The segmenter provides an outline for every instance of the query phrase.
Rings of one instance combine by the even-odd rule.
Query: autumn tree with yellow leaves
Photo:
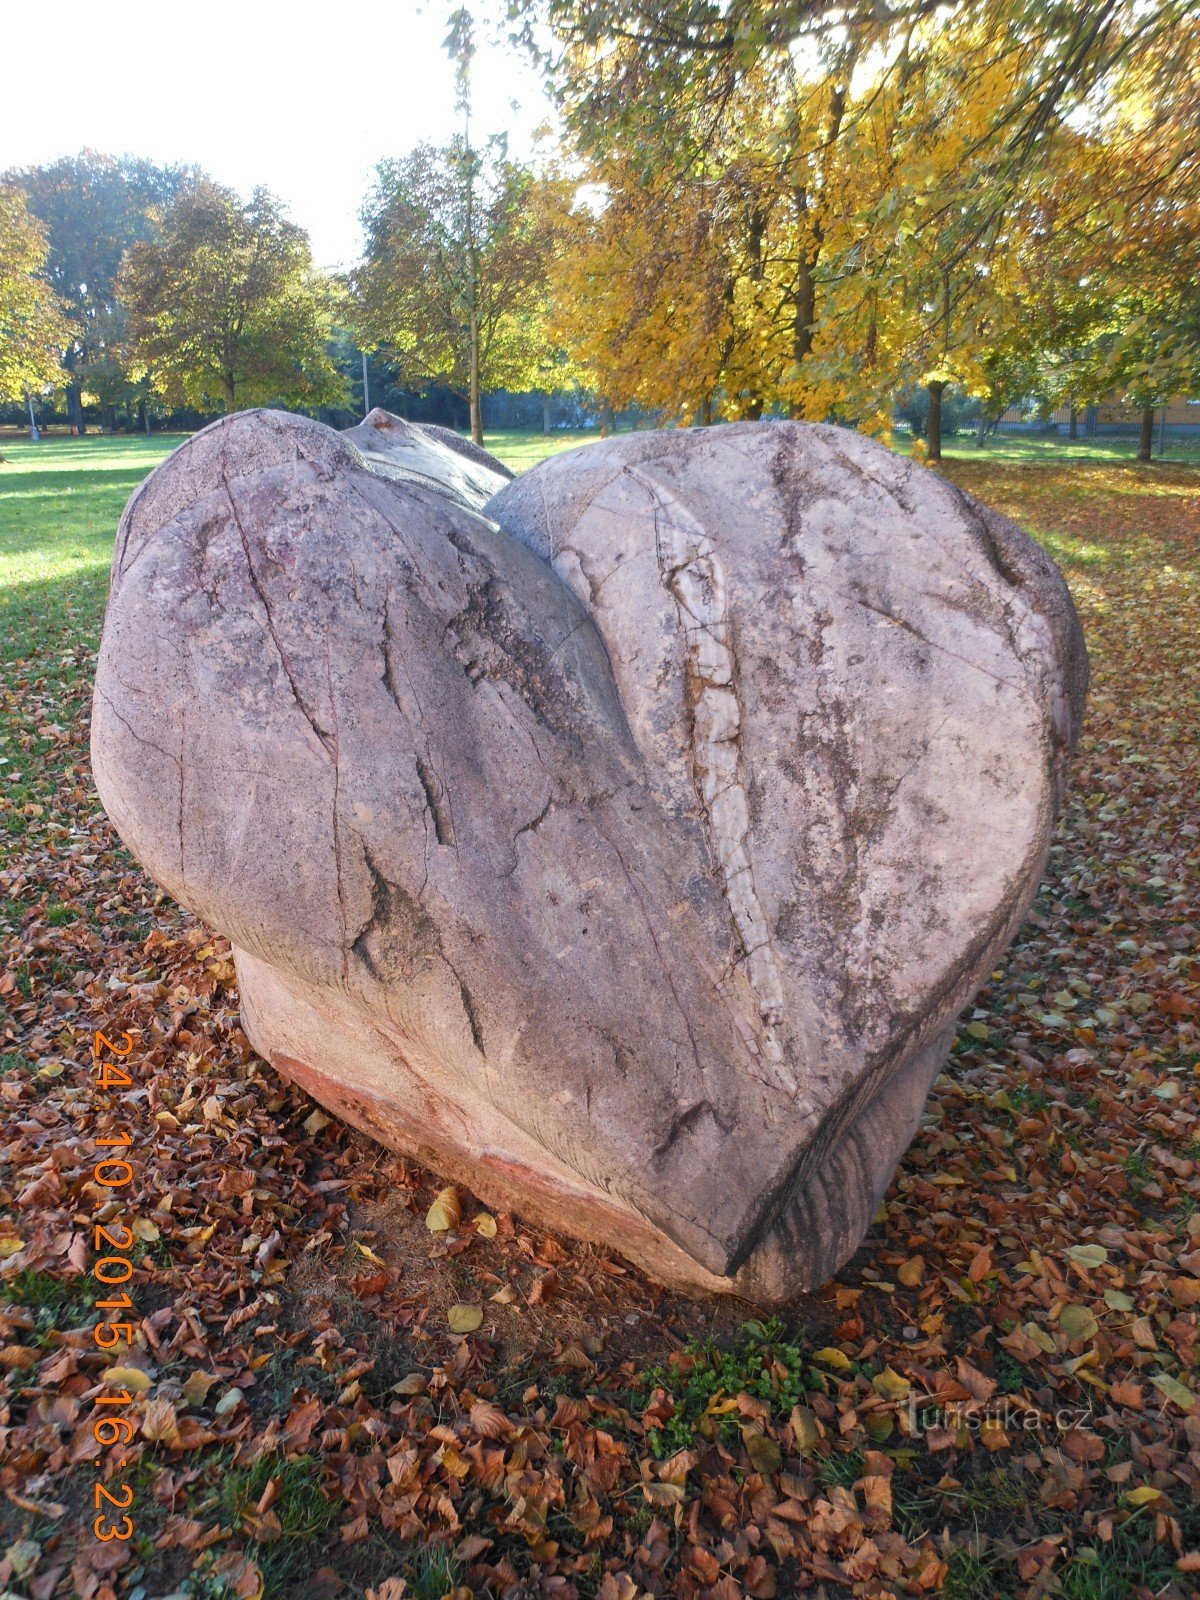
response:
[[[1187,51],[1188,8],[1171,0],[1107,0],[1088,8],[1048,7],[1030,0],[977,0],[977,4],[783,7],[771,0],[641,2],[637,0],[515,0],[517,22],[542,21],[554,43],[542,51],[580,167],[581,195],[554,279],[556,327],[606,399],[639,402],[672,420],[696,423],[773,411],[885,429],[899,384],[924,381],[934,411],[929,453],[939,454],[938,403],[950,382],[994,400],[1021,377],[1049,381],[1074,364],[1086,386],[1143,371],[1147,383],[1186,371],[1187,273],[1173,299],[1151,284],[1187,228],[1180,191],[1195,190],[1194,49]],[[1094,261],[1084,246],[1103,204],[1109,205],[1108,260]]]

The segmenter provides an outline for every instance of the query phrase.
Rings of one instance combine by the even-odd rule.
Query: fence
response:
[[[1140,430],[1140,409],[1127,402],[1115,400],[1079,409],[1075,415],[1078,437],[1136,437]],[[1001,431],[1066,436],[1070,434],[1071,408],[1063,406],[1046,415],[1011,406],[1002,416],[997,425]],[[1176,398],[1155,410],[1154,423],[1155,438],[1200,436],[1200,400]]]

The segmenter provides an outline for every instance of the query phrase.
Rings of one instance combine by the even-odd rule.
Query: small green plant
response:
[[[674,1402],[674,1413],[663,1426],[648,1429],[647,1441],[654,1456],[665,1458],[703,1438],[723,1437],[735,1441],[742,1418],[736,1408],[722,1409],[741,1392],[768,1403],[776,1415],[786,1416],[806,1391],[805,1357],[799,1346],[786,1340],[777,1318],[764,1322],[746,1322],[731,1349],[719,1349],[711,1339],[701,1342],[691,1341],[665,1365],[647,1369],[637,1387],[647,1396],[656,1388],[664,1389]]]
[[[993,1364],[1000,1392],[1004,1394],[1016,1394],[1036,1383],[1036,1377],[1006,1349],[999,1347],[993,1353]]]

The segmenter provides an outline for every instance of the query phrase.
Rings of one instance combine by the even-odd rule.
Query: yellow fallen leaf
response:
[[[678,1485],[664,1482],[641,1483],[642,1492],[650,1504],[662,1507],[670,1507],[678,1504],[686,1498],[686,1490]]]
[[[369,1246],[359,1241],[355,1241],[356,1247],[361,1254],[374,1263],[378,1265],[385,1266],[386,1264],[379,1255],[374,1252]]]
[[[1165,1373],[1156,1373],[1150,1377],[1150,1383],[1167,1399],[1176,1405],[1181,1411],[1190,1412],[1196,1404],[1196,1395],[1176,1379]]]
[[[1095,1317],[1087,1307],[1075,1303],[1064,1306],[1059,1319],[1059,1325],[1072,1341],[1089,1340],[1095,1337],[1098,1330],[1098,1324]]]
[[[145,1242],[157,1242],[161,1236],[158,1226],[148,1218],[139,1217],[134,1220],[131,1226],[135,1236]]]
[[[922,1256],[917,1255],[903,1262],[897,1270],[897,1277],[900,1283],[906,1287],[914,1287],[921,1283],[926,1269],[926,1262]]]
[[[474,1332],[480,1328],[484,1319],[484,1314],[481,1306],[458,1303],[449,1308],[447,1315],[448,1324],[453,1332],[464,1334]]]
[[[440,1191],[429,1208],[425,1219],[426,1227],[431,1231],[446,1231],[456,1228],[461,1220],[461,1204],[455,1187],[449,1186]]]
[[[135,1394],[146,1394],[152,1386],[152,1380],[148,1374],[138,1367],[115,1365],[105,1370],[102,1374],[103,1382],[115,1388],[127,1389]]]
[[[1094,1268],[1104,1264],[1108,1259],[1108,1252],[1104,1247],[1097,1245],[1081,1245],[1070,1247],[1066,1252],[1069,1258],[1077,1264],[1086,1268]]]
[[[851,1362],[844,1352],[834,1347],[826,1347],[814,1353],[813,1359],[838,1371],[848,1371],[851,1367]]]
[[[188,1378],[182,1386],[182,1397],[189,1406],[203,1405],[210,1389],[217,1380],[213,1375],[199,1371],[194,1371]]]
[[[888,1366],[872,1379],[872,1386],[877,1394],[887,1399],[897,1399],[905,1397],[910,1391],[911,1386],[908,1380]]]
[[[1161,1497],[1161,1491],[1149,1485],[1143,1485],[1127,1492],[1124,1496],[1125,1501],[1132,1506],[1138,1507],[1151,1503]]]
[[[180,1437],[176,1412],[174,1407],[169,1401],[158,1399],[148,1402],[141,1420],[141,1433],[149,1441],[163,1444],[169,1448],[177,1448],[180,1443]]]
[[[9,1235],[0,1238],[0,1258],[7,1258],[20,1252],[24,1247],[23,1241],[17,1237]]]
[[[761,1474],[768,1474],[777,1470],[781,1464],[782,1456],[779,1444],[759,1428],[744,1425],[740,1430],[747,1453],[755,1470]]]
[[[981,1423],[979,1432],[980,1440],[984,1447],[993,1453],[1009,1447],[1011,1442],[1005,1430],[999,1420],[994,1418],[985,1418]]]
[[[473,1220],[472,1227],[479,1236],[490,1239],[497,1237],[497,1223],[495,1217],[488,1213],[480,1213]]]

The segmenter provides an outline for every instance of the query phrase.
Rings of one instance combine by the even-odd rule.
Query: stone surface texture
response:
[[[161,885],[234,943],[246,1029],[261,1054],[347,1121],[541,1223],[613,1246],[667,1282],[775,1303],[820,1283],[855,1251],[918,1119],[961,1012],[1015,933],[1037,890],[1083,704],[1087,660],[1071,600],[1053,563],[1024,533],[941,478],[844,429],[777,422],[625,435],[554,457],[518,479],[465,440],[376,412],[347,435],[284,413],[255,410],[215,423],[168,457],[132,498],[119,533],[93,707],[93,765],[101,798],[123,838]]]

